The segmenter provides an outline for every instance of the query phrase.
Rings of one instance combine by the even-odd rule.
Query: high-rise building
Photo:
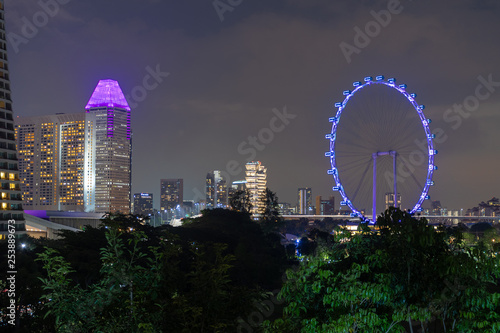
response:
[[[222,208],[227,207],[228,203],[228,194],[227,183],[223,176],[221,171],[215,170],[207,174],[206,181],[206,200],[207,208],[212,208],[217,207]]]
[[[298,214],[305,215],[312,213],[312,192],[311,188],[300,188],[298,189],[297,212]]]
[[[250,193],[250,198],[252,206],[251,213],[254,214],[262,214],[265,209],[265,192],[267,184],[267,169],[259,162],[250,162],[246,164],[246,189],[248,189]]]
[[[392,193],[386,193],[385,196],[385,208],[386,210],[390,208],[388,207],[395,207],[394,192],[390,192]],[[402,194],[398,193],[397,204],[398,207],[401,207],[401,195]]]
[[[323,200],[321,196],[317,196],[316,199],[316,215],[335,215],[335,198],[334,196],[330,196],[330,198],[326,200]]]
[[[163,212],[167,210],[174,209],[178,206],[183,206],[183,179],[161,179],[161,188],[160,195],[161,193],[160,202],[160,210]]]
[[[133,195],[134,201],[134,212],[132,212],[136,215],[142,215],[144,216],[153,215],[153,194],[151,193],[137,193]]]
[[[237,181],[234,181],[228,189],[228,204],[229,204],[231,199],[237,191],[245,191],[246,189],[246,180],[241,180]]]
[[[6,36],[4,14],[4,1],[0,1],[0,106],[0,182],[1,186],[0,191],[0,239],[5,239],[8,233],[9,225],[14,225],[17,235],[24,233],[26,229],[24,220],[22,204],[22,198],[19,179],[15,136],[14,131],[14,121],[11,96],[9,72],[6,47]]]
[[[96,186],[95,190],[96,196],[95,212],[115,212],[130,213],[131,181],[131,155],[132,151],[131,138],[130,108],[117,81],[111,80],[100,80],[85,108],[86,112],[95,115],[96,119],[95,127],[96,137],[96,170],[95,174],[96,180]]]
[[[440,201],[436,200],[431,202],[431,214],[434,215],[444,215],[442,214],[445,209],[442,206]]]
[[[24,208],[30,210],[46,210],[95,212],[95,118],[94,114],[77,113],[75,114],[62,114],[34,117],[19,117],[15,119],[18,149],[21,184]]]
[[[293,208],[292,205],[289,203],[278,203],[278,208],[281,215],[293,215],[295,212],[295,205]]]
[[[209,208],[213,208],[215,204],[215,198],[216,194],[215,187],[215,179],[214,174],[209,172],[206,177],[206,207]]]
[[[131,168],[130,109],[117,82],[112,80],[101,80],[86,107],[86,112],[71,114],[62,114],[34,117],[24,117],[16,118],[16,131],[19,153],[21,182],[24,203],[29,210],[54,210],[103,213],[112,212],[130,213]]]

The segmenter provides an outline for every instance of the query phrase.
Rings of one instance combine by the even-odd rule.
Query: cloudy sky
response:
[[[314,195],[329,196],[334,182],[325,172],[331,167],[324,154],[330,147],[324,135],[332,130],[328,118],[335,114],[334,103],[342,101],[342,91],[367,75],[394,77],[418,95],[419,104],[426,104],[425,115],[433,119],[431,129],[440,133],[436,163],[439,167],[429,194],[449,209],[467,208],[500,194],[499,165],[500,159],[500,6],[496,0],[470,1],[415,1],[249,0],[106,0],[5,0],[10,72],[15,113],[19,116],[82,112],[99,79],[117,79],[132,105],[133,147],[133,192],[152,192],[158,199],[161,178],[184,178],[185,199],[199,199],[195,193],[203,192],[206,172],[217,169],[229,172],[233,181],[242,178],[236,171],[250,158],[261,161],[268,168],[268,185],[282,201],[296,203],[297,187],[311,187]],[[156,72],[157,82],[148,78],[149,72]]]

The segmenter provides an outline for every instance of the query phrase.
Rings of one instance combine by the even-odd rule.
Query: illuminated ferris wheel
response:
[[[334,191],[338,191],[342,198],[341,206],[349,206],[352,217],[357,217],[366,222],[375,223],[377,215],[390,206],[398,207],[411,213],[419,211],[424,200],[429,199],[428,192],[433,183],[432,178],[435,169],[434,158],[437,152],[434,148],[433,140],[434,136],[429,129],[430,120],[425,117],[423,111],[425,107],[416,103],[416,94],[408,93],[406,84],[396,84],[396,79],[392,78],[386,80],[383,75],[375,77],[366,77],[363,82],[353,82],[353,90],[343,91],[344,101],[335,104],[336,110],[335,116],[329,119],[332,124],[332,131],[325,136],[330,142],[330,149],[325,155],[330,158],[331,168],[327,173],[333,176],[335,182]]]

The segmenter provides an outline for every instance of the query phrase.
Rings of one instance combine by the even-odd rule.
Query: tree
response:
[[[165,252],[161,252],[159,248],[150,248],[149,257],[141,249],[140,243],[144,240],[145,236],[144,232],[134,232],[126,244],[124,234],[114,228],[106,232],[107,246],[101,250],[101,278],[88,288],[82,288],[67,277],[74,271],[71,266],[55,249],[48,248],[38,257],[47,273],[46,277],[40,279],[46,292],[42,299],[49,309],[47,314],[55,317],[55,332],[76,332],[103,331],[107,332],[140,331],[139,327],[160,327],[161,317],[159,311],[158,289],[161,278],[162,260]]]
[[[323,250],[319,255],[306,257],[297,271],[287,271],[288,278],[279,295],[287,302],[281,319],[266,323],[266,332],[413,332],[417,326],[421,332],[500,332],[500,293],[498,282],[500,275],[499,259],[483,247],[469,248],[463,245],[461,231],[457,229],[450,234],[442,227],[437,229],[429,225],[425,219],[415,219],[408,213],[392,208],[377,219],[378,230],[373,230],[362,224],[357,235],[344,229],[337,232],[335,241],[329,250]]]
[[[265,207],[264,212],[260,218],[260,223],[262,228],[265,233],[277,232],[283,224],[283,220],[279,211],[278,198],[275,192],[273,192],[268,188],[266,188],[265,193]]]
[[[280,286],[283,265],[286,261],[282,247],[277,247],[266,238],[258,224],[251,220],[249,214],[223,209],[204,211],[203,216],[182,227],[174,228],[167,226],[157,229],[135,224],[135,217],[122,215],[108,215],[102,228],[86,228],[84,232],[64,234],[67,239],[55,241],[40,254],[38,261],[45,271],[41,279],[44,295],[40,300],[43,310],[33,315],[45,314],[50,332],[210,332],[236,331],[239,324],[238,317],[245,317],[255,310],[254,305],[262,300],[268,290],[272,290]],[[76,272],[82,259],[73,255],[90,236],[96,237],[96,243],[90,243],[93,249],[104,238],[98,257],[97,273],[89,280],[83,277],[89,272]],[[88,255],[95,256],[94,251],[89,251]]]
[[[253,206],[252,207],[251,200],[251,196],[249,190],[237,190],[230,199],[229,201],[231,209],[232,209],[239,212],[250,214],[250,212]]]

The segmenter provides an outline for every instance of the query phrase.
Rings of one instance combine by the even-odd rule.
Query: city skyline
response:
[[[479,3],[445,1],[437,3],[401,1],[397,7],[389,9],[387,0],[367,4],[351,3],[276,1],[263,4],[245,2],[220,16],[210,2],[176,3],[172,1],[121,2],[120,14],[131,18],[127,23],[114,15],[115,6],[95,1],[77,2],[54,1],[59,6],[44,24],[27,34],[35,14],[47,12],[38,3],[6,0],[9,62],[16,116],[39,116],[55,112],[76,113],[81,111],[97,80],[110,77],[119,80],[133,110],[134,137],[132,193],[151,192],[159,199],[158,179],[185,178],[184,198],[202,200],[207,170],[221,170],[230,173],[227,183],[244,178],[244,164],[250,160],[260,160],[268,168],[268,187],[277,193],[280,202],[294,203],[298,187],[311,187],[315,194],[327,197],[338,194],[332,192],[333,181],[326,173],[330,166],[323,153],[329,149],[324,134],[331,132],[328,118],[334,113],[334,103],[342,100],[342,91],[367,75],[384,74],[402,79],[427,107],[424,113],[432,119],[431,130],[440,130],[434,187],[430,191],[431,200],[440,200],[444,206],[456,209],[473,207],[480,201],[499,195],[499,183],[495,166],[500,155],[499,134],[494,125],[499,122],[500,94],[499,37],[492,32],[500,30],[499,5],[491,0]],[[52,84],[44,84],[49,76]],[[25,39],[13,39],[14,34]]]

